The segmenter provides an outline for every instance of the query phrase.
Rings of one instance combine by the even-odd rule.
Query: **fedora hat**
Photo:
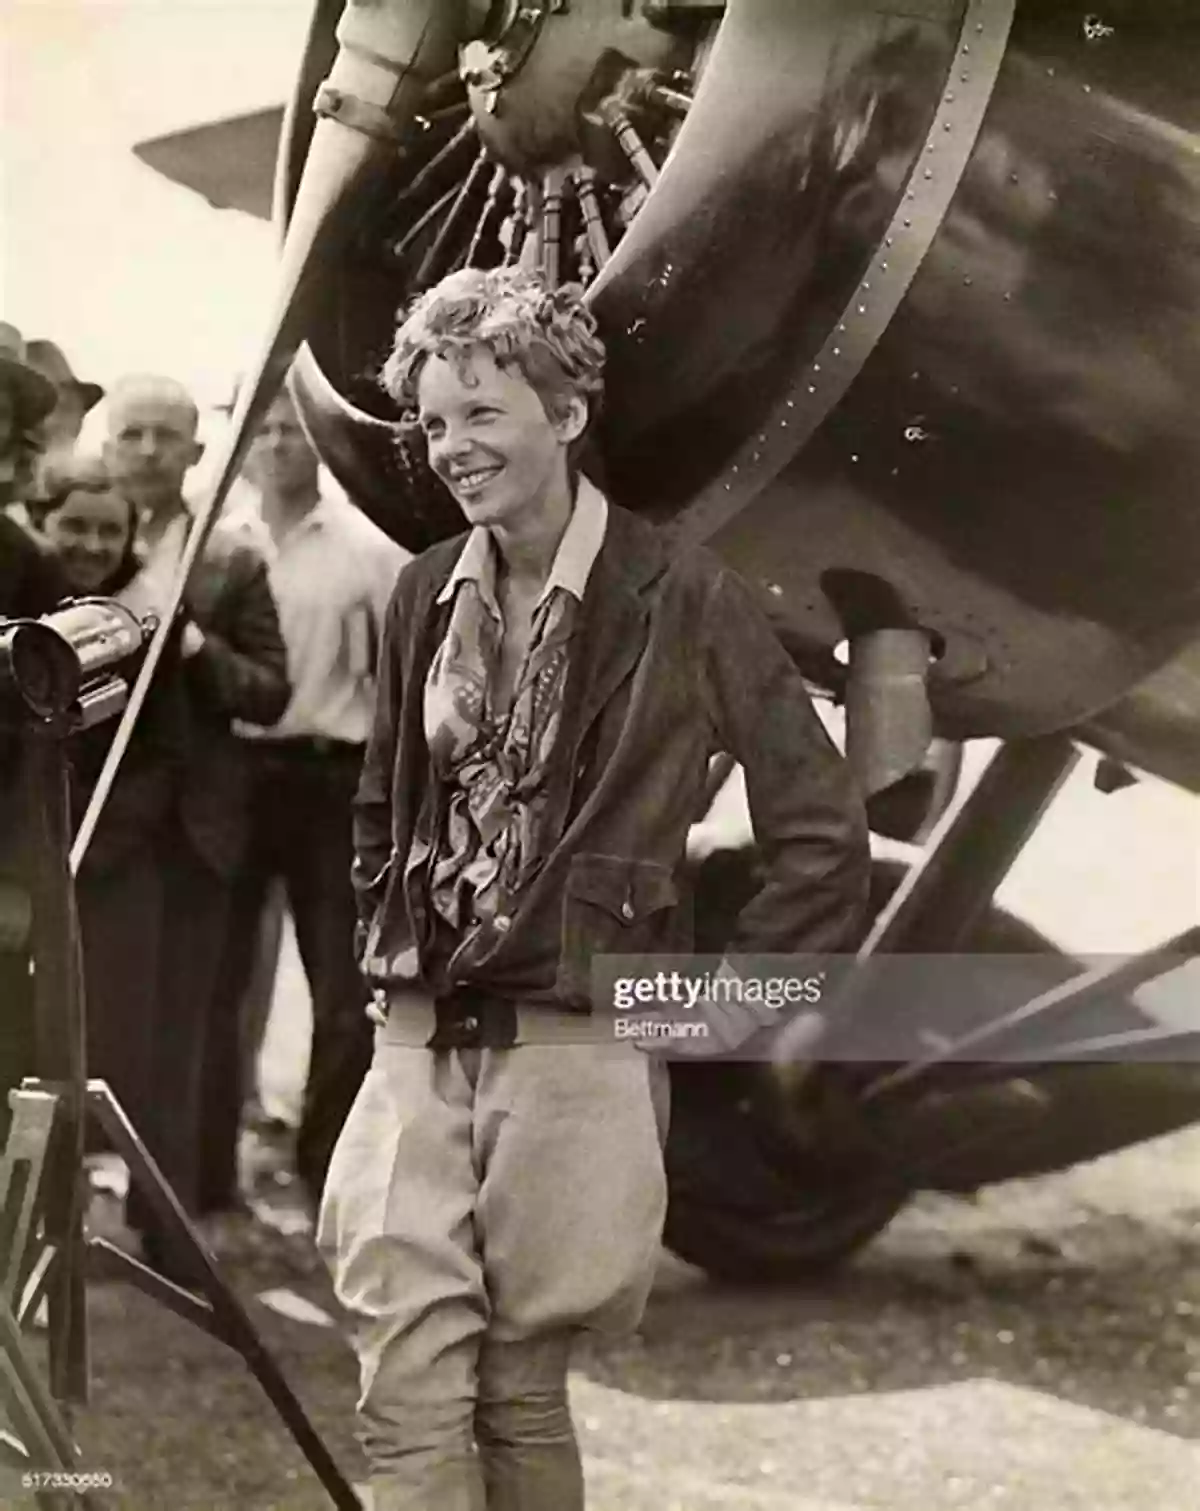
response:
[[[104,388],[96,383],[77,379],[60,347],[50,340],[38,338],[28,341],[26,351],[26,359],[29,365],[46,377],[59,390],[66,388],[73,389],[81,396],[85,413],[91,410],[104,395]]]
[[[29,425],[36,424],[54,409],[57,403],[57,390],[51,381],[28,363],[26,345],[19,328],[5,322],[0,322],[0,380],[12,389],[24,412],[21,416],[22,423]]]

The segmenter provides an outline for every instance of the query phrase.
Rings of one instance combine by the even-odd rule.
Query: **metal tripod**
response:
[[[86,1481],[70,1429],[72,1406],[87,1405],[89,1390],[86,1279],[88,1272],[119,1276],[240,1354],[340,1511],[361,1511],[361,1502],[315,1430],[241,1303],[204,1247],[173,1191],[106,1083],[85,1079],[85,1011],[77,917],[69,867],[70,827],[66,741],[80,726],[79,709],[58,720],[27,721],[23,730],[25,811],[31,839],[34,967],[38,1074],[9,1095],[14,1118],[0,1164],[0,1404],[6,1409],[13,1433],[0,1431],[0,1467],[37,1483]],[[199,1289],[186,1290],[102,1239],[84,1238],[84,1131],[88,1115],[95,1117],[129,1168],[130,1178],[151,1205],[174,1251],[181,1251]],[[48,1320],[49,1381],[43,1384],[24,1331],[45,1300]],[[40,1505],[59,1506],[63,1491],[35,1492]],[[99,1504],[86,1490],[76,1492],[86,1507]]]

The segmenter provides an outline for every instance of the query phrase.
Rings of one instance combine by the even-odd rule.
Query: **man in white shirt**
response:
[[[248,857],[238,887],[222,981],[223,1022],[206,1065],[207,1105],[205,1203],[212,1210],[235,1206],[237,1137],[243,1097],[238,1013],[253,971],[259,923],[272,880],[283,881],[312,998],[314,1034],[297,1147],[297,1170],[315,1208],[332,1148],[370,1061],[372,1041],[364,986],[354,956],[355,907],[351,887],[351,806],[374,709],[374,672],[383,619],[397,574],[410,557],[351,504],[321,494],[319,466],[286,390],[275,399],[249,449],[244,475],[258,492],[258,507],[244,525],[266,557],[287,651],[292,697],[281,719],[269,728],[237,724],[253,775]]]

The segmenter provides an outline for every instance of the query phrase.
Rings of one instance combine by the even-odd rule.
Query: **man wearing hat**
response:
[[[79,437],[85,417],[98,403],[105,393],[103,387],[97,383],[78,379],[73,372],[65,355],[59,346],[49,339],[39,338],[29,340],[27,347],[27,362],[53,384],[57,398],[56,405],[43,424],[47,452],[72,450]]]
[[[28,363],[26,346],[18,328],[0,321],[0,620],[38,616],[51,610],[66,592],[56,565],[2,509],[19,499],[29,484],[39,447],[40,426],[56,404],[55,386]],[[0,1143],[6,1135],[9,1117],[7,1092],[32,1070],[33,1017],[28,956],[30,901],[26,884],[27,868],[22,857],[17,748],[11,732],[0,730],[0,1000],[4,1005],[4,1030],[0,1037]]]
[[[29,365],[52,384],[56,395],[55,405],[43,421],[41,428],[43,454],[37,467],[30,499],[30,513],[38,514],[38,505],[54,490],[54,473],[59,466],[69,462],[76,448],[86,416],[99,402],[105,390],[96,382],[78,380],[60,346],[47,339],[30,339],[26,349],[26,359]]]
[[[57,403],[55,386],[29,363],[25,343],[18,328],[0,321],[0,511],[22,500],[31,483],[33,469],[41,450],[41,427]],[[0,512],[0,618],[37,616],[53,608],[65,592],[56,567],[10,518]]]

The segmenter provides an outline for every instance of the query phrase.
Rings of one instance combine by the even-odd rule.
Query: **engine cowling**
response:
[[[734,0],[722,5],[547,0],[539,5],[466,6],[460,67],[405,124],[405,154],[363,210],[355,249],[335,271],[295,379],[305,418],[326,460],[357,502],[407,545],[419,549],[459,527],[457,512],[415,457],[400,450],[395,416],[374,380],[399,306],[451,265],[525,256],[561,278],[583,277],[610,347],[610,378],[600,464],[613,497],[713,545],[759,586],[808,674],[837,688],[847,674],[835,654],[857,610],[830,588],[848,572],[886,588],[902,622],[928,637],[933,727],[943,736],[1020,736],[1073,727],[1107,707],[1176,654],[1197,633],[1200,518],[1192,502],[1200,445],[1193,412],[1200,371],[1200,111],[1191,74],[1200,21],[1180,0],[1110,5],[1103,23],[1037,0],[935,0],[895,7],[858,0]],[[281,199],[304,157],[307,112],[326,62],[317,44],[297,93]],[[328,5],[313,34],[325,42],[339,6]]]

